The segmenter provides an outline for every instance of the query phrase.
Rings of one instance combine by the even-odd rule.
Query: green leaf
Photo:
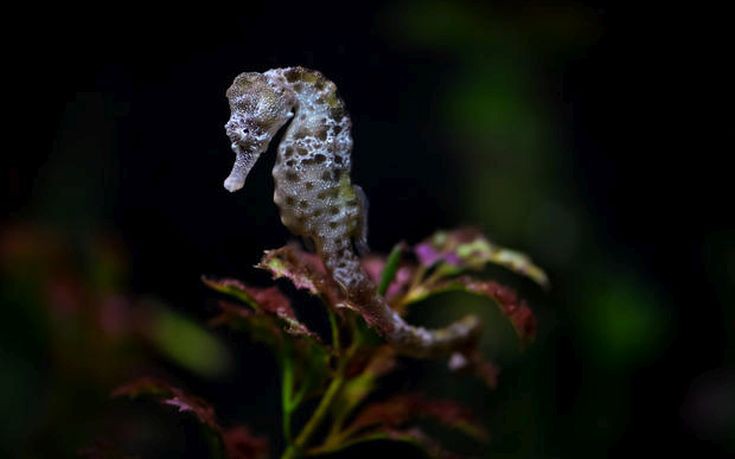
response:
[[[260,309],[259,305],[241,282],[233,279],[215,279],[202,276],[201,279],[204,284],[208,287],[223,294],[230,296],[241,301],[256,310]]]
[[[455,458],[458,456],[448,451],[418,428],[412,428],[403,430],[395,429],[387,429],[371,431],[351,438],[341,442],[326,445],[316,448],[311,449],[307,452],[311,455],[331,454],[343,451],[349,448],[356,447],[366,443],[385,441],[389,442],[406,443],[416,448],[422,452],[430,459],[444,459]]]
[[[414,251],[421,265],[427,267],[437,266],[437,277],[446,277],[459,274],[467,270],[481,270],[486,264],[491,263],[498,265],[529,278],[546,289],[549,284],[547,275],[525,254],[496,245],[490,241],[476,229],[470,228],[461,228],[450,231],[439,231],[426,240],[414,247]]]
[[[381,294],[390,305],[400,313],[401,309],[400,299],[405,296],[417,274],[417,268],[414,264],[402,261],[400,258],[401,252],[394,260],[393,256],[397,253],[394,251],[389,255],[391,265],[396,260],[396,267],[388,267],[389,260],[384,257],[373,255],[367,256],[361,259],[361,263],[364,270],[373,281],[379,285],[382,281],[388,284],[381,286]]]
[[[354,409],[366,399],[375,388],[377,379],[390,372],[395,368],[396,360],[395,350],[390,346],[384,345],[376,349],[372,350],[368,361],[356,368],[351,368],[349,372],[357,374],[347,381],[341,391],[338,399],[335,403],[333,411],[335,422],[339,425],[351,415]]]
[[[159,352],[176,363],[196,373],[209,377],[213,377],[224,374],[232,365],[232,358],[228,350],[215,336],[195,322],[173,311],[163,307],[151,308],[147,335]]]
[[[378,288],[378,292],[382,297],[387,292],[388,288],[395,276],[402,257],[402,254],[405,249],[405,244],[400,243],[395,245],[389,254],[382,272]]]

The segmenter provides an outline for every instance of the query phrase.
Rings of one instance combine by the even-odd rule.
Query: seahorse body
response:
[[[227,92],[232,115],[225,127],[236,156],[235,164],[225,183],[226,190],[235,191],[243,186],[247,175],[260,154],[266,150],[270,141],[280,128],[292,120],[278,148],[278,155],[273,172],[275,183],[274,201],[279,208],[282,222],[292,233],[312,240],[329,273],[342,288],[351,306],[359,310],[369,323],[402,353],[419,357],[439,356],[465,350],[474,343],[479,333],[479,320],[474,316],[469,316],[442,329],[432,330],[409,325],[389,307],[363,269],[353,246],[366,247],[367,223],[367,201],[361,189],[350,181],[352,139],[350,131],[351,121],[342,101],[337,95],[335,84],[316,71],[297,67],[270,70],[264,73],[243,73],[236,78]]]

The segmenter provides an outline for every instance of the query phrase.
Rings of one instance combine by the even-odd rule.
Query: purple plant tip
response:
[[[458,267],[462,265],[462,261],[456,253],[452,252],[448,253],[443,257],[445,262],[454,266]]]
[[[164,400],[163,403],[169,405],[173,406],[178,408],[179,412],[193,411],[192,407],[188,404],[177,397],[172,397],[174,398]]]
[[[386,293],[386,298],[391,298],[401,293],[402,289],[407,286],[411,279],[413,273],[412,269],[406,267],[402,267],[397,270],[394,280],[391,283]]]
[[[427,243],[421,243],[414,248],[414,251],[420,263],[424,266],[428,267],[433,265],[441,259],[442,257],[441,253],[434,248],[431,244]]]

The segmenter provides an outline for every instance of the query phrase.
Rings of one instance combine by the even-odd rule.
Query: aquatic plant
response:
[[[472,315],[434,331],[406,323],[404,316],[412,306],[442,292],[457,291],[480,296],[495,303],[512,324],[524,347],[534,339],[537,324],[530,308],[513,290],[495,281],[476,277],[489,264],[499,265],[546,287],[548,278],[527,256],[494,244],[474,228],[439,231],[414,246],[398,242],[387,257],[367,253],[367,198],[350,180],[351,149],[350,120],[334,84],[315,71],[296,67],[239,75],[228,91],[232,115],[226,126],[237,160],[224,186],[231,191],[242,188],[252,165],[281,127],[291,122],[278,148],[278,157],[273,175],[276,181],[275,199],[286,227],[315,246],[315,252],[307,251],[295,242],[274,250],[267,250],[257,267],[293,285],[298,293],[289,298],[278,286],[256,287],[237,279],[202,277],[204,283],[219,294],[217,315],[211,319],[211,325],[242,331],[273,350],[281,373],[281,402],[283,458],[331,453],[365,442],[384,440],[412,443],[436,458],[449,454],[436,440],[422,431],[417,422],[428,419],[484,442],[489,436],[479,419],[458,402],[413,392],[377,395],[382,379],[394,371],[400,359],[422,358],[446,361],[450,371],[474,375],[491,388],[497,384],[498,367],[481,356],[477,344],[483,328],[478,318]],[[213,456],[230,458],[267,457],[270,443],[243,426],[221,427],[210,404],[160,379],[142,378],[116,389],[115,396],[151,396],[168,406],[193,414],[210,434]],[[300,292],[320,300],[330,328],[320,334],[299,315]]]

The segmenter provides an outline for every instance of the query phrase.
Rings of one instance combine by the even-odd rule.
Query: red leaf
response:
[[[340,289],[327,272],[322,262],[317,255],[306,252],[302,250],[294,244],[277,249],[266,251],[264,257],[256,267],[267,270],[276,278],[284,277],[290,280],[296,288],[308,290],[312,295],[321,295],[330,305],[335,306],[343,301],[343,295]]]
[[[237,426],[226,430],[223,434],[223,439],[228,459],[264,459],[268,457],[269,449],[268,441],[263,437],[253,435],[246,426]]]
[[[113,391],[112,395],[115,397],[127,396],[131,398],[137,398],[143,396],[154,396],[161,404],[177,407],[179,412],[192,412],[200,422],[216,432],[220,432],[221,428],[217,423],[213,407],[203,399],[189,394],[184,391],[161,380],[149,377],[144,377],[119,387]]]
[[[219,310],[219,314],[211,319],[209,321],[209,325],[214,327],[226,325],[234,325],[241,321],[247,322],[255,316],[255,313],[250,309],[245,308],[238,304],[225,300],[221,300],[217,302]]]
[[[262,314],[277,317],[285,326],[285,330],[288,334],[307,336],[319,341],[319,337],[297,318],[290,304],[290,300],[279,291],[277,287],[261,288],[247,286],[236,279],[223,279],[217,280],[203,277],[202,281],[208,286],[219,292],[232,296],[251,306],[256,314]],[[214,323],[226,323],[234,319],[244,319],[250,317],[250,311],[228,303],[219,303],[223,313],[214,319]]]
[[[524,345],[534,341],[537,330],[537,324],[536,319],[532,311],[528,306],[525,300],[519,298],[515,291],[494,281],[480,281],[467,277],[457,279],[465,288],[469,292],[489,297],[495,300],[498,304],[502,313],[508,317],[517,333]]]
[[[419,428],[413,428],[404,430],[395,430],[391,429],[384,432],[386,439],[396,441],[408,442],[421,449],[429,457],[433,459],[458,459],[460,456],[445,449],[438,442],[427,435]]]
[[[388,373],[394,369],[396,364],[396,352],[394,348],[388,345],[383,345],[375,349],[370,349],[363,354],[359,354],[352,358],[346,370],[346,377],[351,378],[357,376],[368,374],[374,377],[379,377]]]
[[[112,394],[115,397],[127,396],[131,398],[137,398],[143,396],[149,396],[154,398],[163,405],[176,407],[179,412],[190,412],[217,437],[223,446],[227,459],[264,459],[268,453],[268,444],[265,438],[253,435],[246,426],[238,426],[228,429],[223,429],[217,421],[214,409],[210,404],[201,398],[190,394],[160,379],[149,377],[143,377],[115,389]],[[102,450],[96,446],[89,449],[89,457],[102,459],[109,456],[93,455]]]
[[[113,443],[107,440],[98,440],[91,446],[85,447],[77,451],[78,455],[87,459],[129,459],[133,457],[126,454]]]
[[[422,300],[429,296],[442,292],[457,291],[463,291],[473,294],[488,297],[498,304],[500,310],[510,321],[524,346],[530,343],[535,339],[537,324],[535,317],[525,300],[519,298],[515,291],[494,281],[486,280],[480,280],[468,276],[464,276],[442,281],[432,285],[423,287],[418,295],[414,295],[408,303]]]
[[[126,396],[132,398],[137,398],[143,396],[147,396],[166,397],[172,395],[171,386],[167,383],[154,377],[142,377],[118,387],[112,392],[112,397],[119,397]]]
[[[462,354],[456,353],[451,356],[448,365],[451,371],[456,372],[467,372],[472,373],[481,379],[489,388],[494,389],[497,387],[498,377],[500,370],[493,362],[485,360],[482,356],[479,351],[476,350],[468,354]]]
[[[386,400],[368,405],[359,413],[347,430],[354,432],[358,432],[373,426],[378,426],[391,429],[398,428],[417,418],[429,418],[439,422],[451,428],[457,429],[479,440],[486,440],[487,432],[474,418],[470,411],[457,402],[450,400],[429,400],[418,394],[406,394],[392,397]]]

